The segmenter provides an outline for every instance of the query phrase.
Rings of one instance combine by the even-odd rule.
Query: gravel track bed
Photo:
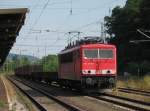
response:
[[[32,85],[34,87],[40,88],[61,99],[64,101],[71,103],[75,106],[79,107],[84,110],[87,111],[119,111],[128,110],[125,108],[123,108],[119,106],[109,103],[107,103],[103,101],[97,100],[93,98],[90,98],[85,95],[81,94],[78,93],[78,94],[66,89],[59,88],[47,85],[42,85],[38,83],[32,82],[33,81],[21,80],[28,84]]]
[[[25,85],[18,81],[14,80],[12,81],[16,83],[14,84],[17,84],[21,89],[22,90],[26,92],[24,93],[27,93],[31,98],[32,96],[32,100],[33,99],[38,103],[47,111],[67,111],[69,110],[65,108],[56,102],[51,99],[48,98],[48,97],[41,93]]]

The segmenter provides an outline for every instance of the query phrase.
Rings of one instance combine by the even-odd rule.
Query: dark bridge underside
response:
[[[20,8],[16,9],[0,9],[0,65],[1,67],[4,62],[9,52],[13,45],[16,40],[16,38],[18,35],[21,28],[24,23],[25,19],[25,16],[28,10],[25,8]]]

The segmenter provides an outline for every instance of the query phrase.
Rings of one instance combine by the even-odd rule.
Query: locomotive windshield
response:
[[[108,59],[109,58],[113,58],[113,50],[104,50],[100,49],[99,52],[99,56],[100,58],[104,58]]]
[[[113,58],[113,50],[101,49],[85,49],[84,52],[84,58],[87,59],[94,59],[98,58],[103,59],[109,59]]]
[[[94,58],[98,58],[98,49],[88,49],[84,50],[84,58],[92,58],[90,59]]]

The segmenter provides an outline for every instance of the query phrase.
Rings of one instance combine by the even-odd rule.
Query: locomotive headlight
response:
[[[86,70],[82,70],[82,72],[83,74],[87,74],[87,71]]]
[[[109,70],[106,72],[109,74],[112,72]]]
[[[96,74],[96,70],[82,70],[82,73],[85,74]]]
[[[117,72],[115,70],[107,69],[106,70],[102,70],[102,74],[115,74]]]
[[[90,72],[92,71],[88,70],[88,74],[92,73]]]
[[[110,69],[106,70],[102,70],[102,74],[112,74],[112,70],[108,70]]]

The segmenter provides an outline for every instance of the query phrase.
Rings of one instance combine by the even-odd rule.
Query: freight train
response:
[[[26,74],[27,77],[33,79],[33,80],[44,81],[50,83],[54,81],[58,83],[60,86],[64,86],[74,88],[93,90],[94,90],[98,91],[104,89],[110,89],[115,88],[116,84],[117,70],[116,49],[117,48],[113,45],[105,44],[94,41],[87,37],[83,40],[79,41],[76,41],[76,43],[70,44],[63,50],[58,54],[58,61],[59,65],[58,72],[48,72],[36,71],[31,72],[31,74]],[[17,71],[21,69],[19,68],[17,69],[16,70],[16,75],[22,76],[23,75]],[[24,77],[26,75],[24,74],[23,74]]]

